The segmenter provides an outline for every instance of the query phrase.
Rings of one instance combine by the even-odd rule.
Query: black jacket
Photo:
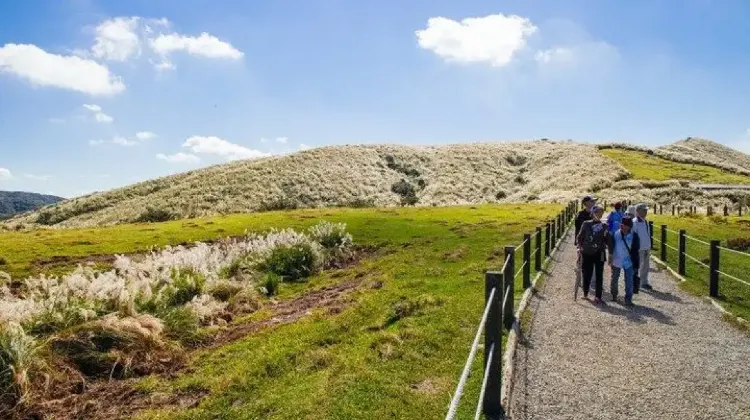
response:
[[[592,219],[592,216],[590,212],[584,209],[579,212],[575,220],[575,224],[574,243],[578,245],[578,237],[582,226],[584,222]]]

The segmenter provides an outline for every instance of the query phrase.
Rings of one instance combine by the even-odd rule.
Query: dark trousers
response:
[[[604,258],[600,253],[592,256],[583,255],[582,260],[582,264],[583,286],[584,296],[587,296],[590,286],[592,275],[595,274],[595,295],[598,299],[602,297],[603,287],[603,282]]]

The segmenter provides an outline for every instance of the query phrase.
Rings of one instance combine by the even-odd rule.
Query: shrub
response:
[[[356,208],[371,208],[376,206],[374,200],[361,198],[358,197],[350,201],[340,204],[341,207]]]
[[[712,223],[717,224],[725,224],[729,223],[727,218],[723,216],[718,214],[714,214],[714,215],[709,216],[709,219]]]
[[[258,310],[262,307],[262,303],[256,291],[247,288],[242,290],[230,299],[228,309],[235,314],[252,313]]]
[[[750,238],[733,238],[727,240],[727,247],[731,249],[743,252],[750,252]]]
[[[404,318],[421,313],[421,311],[429,307],[442,305],[442,301],[430,295],[421,295],[415,298],[402,298],[393,304],[384,325],[388,326]]]
[[[232,297],[241,291],[244,288],[238,284],[230,282],[224,281],[213,284],[208,290],[207,293],[217,300],[225,302],[229,301]]]
[[[311,239],[312,239],[320,244],[326,249],[331,249],[348,247],[352,245],[352,236],[346,232],[346,224],[342,223],[332,223],[324,221],[309,229]]]
[[[519,184],[524,185],[528,182],[527,181],[523,176],[519,174],[514,179],[515,182]]]
[[[265,295],[270,296],[274,296],[278,291],[279,284],[281,283],[282,279],[278,274],[272,273],[267,273],[263,282],[262,286],[262,290]]]
[[[10,396],[16,402],[22,402],[30,390],[30,377],[34,375],[34,371],[42,367],[42,362],[39,356],[41,345],[32,337],[26,334],[22,327],[17,324],[0,325],[0,388],[4,397]]]
[[[136,223],[155,223],[164,222],[176,219],[177,215],[169,211],[162,209],[151,207],[147,207],[147,209],[139,216],[133,221]]]
[[[507,197],[507,193],[505,191],[501,190],[496,193],[495,198],[498,200],[504,199]]]
[[[280,246],[273,249],[267,259],[258,266],[261,270],[276,274],[288,281],[294,281],[303,278],[308,277],[315,272],[318,262],[318,256],[310,244],[303,244],[288,246]]]
[[[0,266],[7,265],[7,261],[4,257],[0,256]]]
[[[164,297],[164,303],[168,306],[180,306],[188,303],[195,297],[201,294],[205,283],[205,279],[202,275],[195,273],[193,270],[187,269],[181,270],[172,270],[172,281],[166,289]]]
[[[299,203],[294,199],[286,196],[282,196],[269,200],[271,201],[262,201],[258,209],[260,212],[269,211],[292,210],[299,208]]]
[[[164,326],[164,335],[169,338],[185,344],[199,344],[201,340],[198,331],[198,325],[199,321],[197,316],[193,311],[186,307],[178,307],[169,309],[160,314],[160,318]]]
[[[679,217],[683,218],[694,219],[702,219],[702,215],[701,215],[697,213],[686,212],[682,212]]]

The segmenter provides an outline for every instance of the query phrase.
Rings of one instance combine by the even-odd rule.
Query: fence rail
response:
[[[671,206],[671,216],[679,215],[689,213],[696,214],[703,210],[709,216],[718,214],[717,211],[721,210],[724,216],[736,215],[740,216],[747,215],[750,208],[743,202],[731,206],[727,205],[719,206],[710,205],[700,209],[697,205],[687,205],[685,206],[672,204],[654,203],[647,203],[652,210],[654,214],[665,214],[665,209],[668,214]],[[625,200],[620,202],[626,207],[637,203]],[[604,200],[604,209],[608,208],[608,202]]]
[[[543,226],[537,227],[534,235],[526,233],[519,245],[509,245],[504,248],[505,256],[503,267],[498,271],[489,271],[485,273],[485,306],[477,331],[446,416],[446,420],[452,420],[456,414],[479,347],[481,336],[485,336],[482,386],[480,391],[474,418],[479,420],[483,415],[487,419],[505,419],[505,408],[501,402],[502,376],[502,358],[504,353],[503,330],[511,330],[517,320],[514,310],[515,281],[521,275],[523,289],[527,290],[532,286],[531,277],[532,256],[535,271],[542,273],[542,253],[549,262],[551,252],[558,248],[566,228],[574,219],[578,206],[576,202],[571,202],[554,218]],[[516,251],[523,251],[523,261],[517,272],[515,265]],[[534,250],[532,253],[532,237],[534,237]]]

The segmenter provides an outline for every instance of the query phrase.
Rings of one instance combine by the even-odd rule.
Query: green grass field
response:
[[[675,162],[638,151],[615,149],[602,149],[601,153],[619,163],[632,174],[633,179],[653,181],[682,180],[697,181],[706,183],[729,184],[750,184],[750,177],[731,173],[709,166]]]
[[[171,411],[167,409],[142,412],[140,418],[208,419],[213,418],[314,419],[410,419],[443,418],[484,307],[484,275],[486,269],[498,269],[502,263],[502,246],[521,243],[523,233],[531,232],[561,210],[561,205],[537,204],[434,208],[337,210],[326,209],[239,215],[148,225],[125,225],[101,229],[38,231],[0,234],[0,254],[8,261],[7,268],[15,277],[51,269],[38,262],[53,259],[52,272],[68,271],[79,259],[91,255],[140,252],[155,246],[210,239],[272,228],[304,228],[323,220],[346,223],[357,244],[378,246],[379,252],[353,267],[325,272],[302,284],[284,285],[278,299],[288,299],[324,286],[364,278],[350,305],[337,315],[317,310],[293,323],[267,329],[217,348],[198,350],[190,358],[188,369],[173,379],[146,377],[137,384],[138,389],[170,395],[208,392],[197,408]],[[481,374],[473,374],[467,387],[459,418],[469,418],[474,412]],[[516,300],[523,294],[520,277],[516,286]],[[474,371],[481,371],[479,356]],[[268,315],[262,310],[254,320]],[[519,252],[516,268],[522,266]]]
[[[692,237],[704,242],[712,240],[721,240],[721,246],[727,247],[726,240],[734,238],[750,238],[750,217],[717,217],[711,218],[704,216],[677,217],[657,215],[651,215],[655,225],[654,234],[656,239],[660,239],[660,226],[665,223],[670,231],[679,232],[680,229],[685,229],[688,236]],[[728,310],[745,319],[750,320],[750,286],[740,283],[720,275],[719,283],[720,301]],[[688,282],[683,283],[685,289],[699,296],[707,296],[709,292],[709,270],[697,263],[687,258],[686,269],[686,276]],[[748,257],[725,251],[720,251],[720,270],[728,274],[750,282],[750,257]],[[688,239],[686,245],[686,253],[696,258],[705,264],[709,264],[710,247],[695,240]],[[668,264],[677,272],[678,252],[668,249]],[[667,242],[671,247],[678,248],[678,234],[668,231]],[[654,253],[658,258],[660,254],[659,242]]]

